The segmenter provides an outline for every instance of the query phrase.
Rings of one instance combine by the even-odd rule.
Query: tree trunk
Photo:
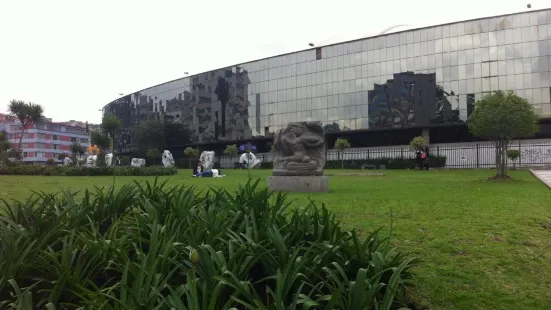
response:
[[[506,176],[507,169],[506,154],[506,150],[508,145],[508,141],[504,140],[500,140],[495,142],[496,160],[496,177],[499,178],[505,178]]]
[[[23,154],[22,141],[24,136],[25,130],[24,126],[22,126],[20,137],[18,148],[21,152],[22,153],[21,156],[23,156]]]

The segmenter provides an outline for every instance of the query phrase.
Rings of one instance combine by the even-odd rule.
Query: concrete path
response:
[[[537,178],[541,181],[551,189],[551,170],[534,170],[530,169],[530,172]]]

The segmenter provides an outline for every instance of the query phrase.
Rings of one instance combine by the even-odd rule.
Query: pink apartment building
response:
[[[50,157],[59,162],[58,157],[61,153],[71,154],[71,146],[74,142],[78,142],[86,149],[89,145],[89,136],[84,126],[72,126],[65,123],[57,123],[46,120],[47,121],[30,126],[25,133],[22,142],[22,148],[25,162],[41,163],[46,162]],[[20,128],[19,121],[11,115],[0,114],[0,131],[4,131],[8,134],[9,140],[15,149],[19,147],[20,133]]]

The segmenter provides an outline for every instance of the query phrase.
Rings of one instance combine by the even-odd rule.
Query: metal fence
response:
[[[489,168],[495,166],[495,146],[490,142],[481,142],[477,143],[462,143],[434,144],[430,146],[431,155],[440,156],[444,156],[447,158],[446,163],[446,168]],[[551,139],[539,139],[537,140],[524,140],[511,142],[509,149],[515,149],[520,150],[521,156],[515,163],[509,161],[508,166],[515,164],[518,167],[531,167],[551,165]],[[342,155],[344,160],[364,160],[382,158],[412,158],[416,155],[405,145],[400,146],[360,148],[352,148],[344,150]],[[228,156],[221,156],[217,158],[222,168],[233,168],[240,157],[237,155],[231,158]],[[328,161],[335,160],[340,160],[338,151],[333,149],[327,149],[326,156]],[[272,153],[260,153],[254,155],[262,162],[271,162],[273,158]]]

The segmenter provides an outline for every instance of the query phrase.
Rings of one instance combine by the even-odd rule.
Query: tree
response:
[[[157,120],[150,120],[139,125],[134,132],[134,140],[136,144],[138,151],[143,154],[146,154],[148,150],[153,148],[160,149],[165,149],[165,126],[164,122]]]
[[[350,148],[350,144],[347,139],[343,138],[339,138],[335,141],[334,148],[338,150],[339,157],[341,160],[341,168],[344,169],[344,160],[343,151],[348,148]]]
[[[46,164],[51,166],[56,164],[54,163],[56,162],[54,158],[48,158],[46,162]]]
[[[100,148],[100,152],[103,153],[105,149],[109,148],[110,142],[109,137],[104,133],[98,130],[93,130],[90,136],[92,145],[95,145]]]
[[[154,148],[150,148],[146,153],[146,156],[153,161],[153,165],[157,164],[156,163],[156,159],[160,158],[162,154],[161,153],[159,150],[159,149]]]
[[[43,107],[37,104],[31,103],[32,102],[27,103],[23,101],[13,99],[15,100],[11,100],[8,109],[10,114],[14,116],[19,120],[21,127],[19,144],[18,145],[19,151],[20,149],[22,153],[22,141],[25,133],[29,126],[36,123],[41,121],[44,117],[43,113],[44,113]]]
[[[72,158],[75,163],[77,162],[77,160],[76,155],[79,154],[81,154],[80,155],[84,153],[84,149],[81,145],[81,144],[77,142],[73,142],[71,145]]]
[[[8,152],[11,148],[12,147],[10,142],[9,141],[7,133],[3,131],[0,131],[0,163],[3,162],[7,162],[9,155],[8,157]]]
[[[188,159],[190,167],[192,167],[191,159],[192,157],[196,158],[199,154],[199,150],[195,148],[189,147],[188,147],[184,150],[184,154],[189,157],[188,158]]]
[[[510,142],[513,139],[527,138],[532,136],[539,130],[538,121],[538,116],[534,113],[532,105],[525,99],[517,95],[512,91],[507,92],[499,91],[495,91],[494,93],[486,96],[476,103],[473,111],[468,120],[468,126],[471,133],[475,136],[487,139],[492,141],[495,147],[496,165],[496,178],[506,178],[506,152]]]
[[[115,146],[115,137],[117,132],[120,128],[121,126],[121,122],[116,115],[109,113],[103,116],[102,120],[101,127],[104,133],[106,133],[111,140],[110,143],[110,148],[113,155],[115,154],[114,150]]]
[[[224,154],[229,156],[230,157],[230,161],[232,165],[234,164],[233,161],[233,156],[237,154],[238,153],[238,149],[236,144],[230,144],[232,145],[227,145],[224,151]]]
[[[506,151],[506,154],[507,158],[513,162],[513,170],[516,170],[516,162],[517,160],[520,156],[521,155],[520,150],[512,149],[510,149]]]
[[[423,137],[422,136],[418,136],[418,137],[413,138],[409,146],[412,151],[422,151],[424,146],[425,146],[425,141]]]

